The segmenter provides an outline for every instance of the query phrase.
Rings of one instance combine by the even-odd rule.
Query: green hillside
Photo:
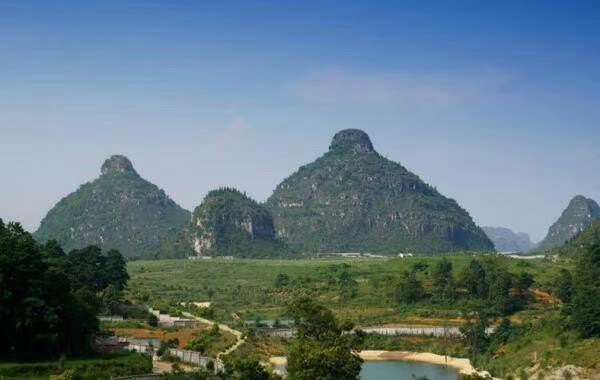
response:
[[[402,166],[385,158],[376,152],[367,134],[359,130],[343,130],[334,136],[328,152],[310,164],[303,166],[277,186],[266,205],[273,214],[277,232],[293,249],[305,252],[349,252],[353,251],[394,253],[411,251],[416,252],[445,252],[461,250],[494,251],[493,244],[481,229],[477,227],[467,212],[454,201],[441,195],[438,191]]]
[[[552,248],[560,246],[570,239],[591,226],[595,221],[600,219],[600,206],[592,199],[579,195],[573,198],[567,207],[562,213],[558,220],[551,226],[545,238],[536,248],[537,251],[546,251]]]
[[[165,244],[160,257],[185,257],[190,255],[209,256],[230,256],[251,258],[262,257],[281,257],[287,255],[287,250],[284,244],[276,238],[272,217],[267,209],[236,189],[224,188],[209,192],[202,202],[194,211],[190,222],[185,225],[176,237]]]
[[[84,185],[58,202],[48,213],[34,235],[37,240],[44,241],[55,238],[66,250],[93,245],[108,249],[117,248],[128,258],[139,257],[145,258],[154,257],[163,241],[174,236],[189,218],[189,212],[183,209],[167,196],[163,190],[140,177],[129,160],[123,156],[115,155],[106,160],[102,166],[100,177]]]

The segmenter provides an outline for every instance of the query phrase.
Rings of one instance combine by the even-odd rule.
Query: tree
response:
[[[102,291],[101,296],[104,312],[111,314],[117,313],[118,311],[119,302],[121,297],[121,292],[117,286],[113,284],[110,284]]]
[[[559,299],[564,303],[567,304],[571,301],[571,297],[573,289],[573,282],[571,272],[566,269],[561,268],[558,275],[554,280],[552,287],[552,294]]]
[[[476,312],[466,313],[467,317],[467,323],[463,326],[459,328],[469,349],[470,357],[472,358],[486,351],[489,341],[486,331],[488,324],[486,313],[482,311],[474,311]]]
[[[356,297],[358,294],[358,284],[351,276],[346,269],[343,269],[339,275],[338,281],[340,289],[340,299],[348,299]]]
[[[488,283],[486,277],[486,272],[482,265],[476,259],[472,259],[467,267],[462,270],[459,279],[459,284],[467,290],[472,297],[479,298],[483,298],[487,297],[488,291]]]
[[[398,284],[396,297],[398,301],[408,304],[413,304],[419,301],[423,296],[423,290],[422,283],[417,279],[415,271],[407,272],[406,270],[402,275],[402,277]]]
[[[444,301],[451,301],[455,299],[456,295],[456,285],[452,274],[453,268],[452,263],[444,257],[441,261],[438,261],[432,270],[431,275],[432,281],[434,288],[434,297],[439,300]]]
[[[275,283],[275,287],[278,288],[283,288],[288,286],[290,282],[290,278],[288,274],[284,273],[279,273],[276,279]]]
[[[256,360],[245,358],[243,359],[239,359],[232,361],[228,361],[226,364],[226,378],[233,380],[270,380],[271,376],[259,362]]]
[[[124,289],[129,279],[129,276],[126,269],[126,263],[124,258],[120,251],[114,249],[110,249],[107,253],[104,269],[105,280],[108,285],[112,285],[116,287],[120,290]]]
[[[149,313],[147,319],[148,326],[149,325],[153,327],[157,327],[159,322],[159,320],[157,316],[151,313]]]
[[[99,325],[96,316],[98,299],[93,293],[90,298],[75,289],[69,276],[70,272],[64,252],[56,242],[51,242],[41,247],[18,223],[4,224],[0,218],[0,335],[2,343],[0,345],[0,358],[33,360],[57,357],[62,353],[70,354],[75,353],[80,355],[89,352],[92,334],[98,331]]]
[[[69,274],[74,285],[78,288],[84,287],[96,292],[100,292],[108,285],[106,277],[105,267],[106,257],[102,255],[101,249],[97,246],[92,245],[81,249],[76,249],[69,252],[68,256],[68,260],[70,268]]]
[[[600,249],[600,244],[595,244],[581,254],[577,260],[573,278],[573,282],[571,306],[572,323],[575,330],[579,332],[583,338],[600,336]]]
[[[355,351],[359,343],[348,332],[352,330],[352,324],[339,324],[330,310],[308,298],[301,298],[292,303],[289,310],[290,315],[294,318],[297,331],[296,339],[292,343],[289,349],[288,360],[288,374],[290,380],[337,380],[341,379],[348,380],[359,379],[362,360]]]
[[[215,290],[212,288],[208,288],[206,292],[209,300],[212,300],[215,294]]]
[[[514,310],[513,304],[510,295],[510,291],[513,281],[511,274],[504,269],[496,265],[489,265],[486,274],[488,285],[488,293],[487,298],[489,305],[502,314],[506,314]]]

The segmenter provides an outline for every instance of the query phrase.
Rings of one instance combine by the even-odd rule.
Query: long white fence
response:
[[[209,365],[209,363],[213,363],[215,373],[224,371],[224,365],[221,360],[203,356],[197,351],[184,350],[171,348],[169,352],[171,355],[181,359],[182,362],[194,364],[200,366],[207,368]]]
[[[429,336],[440,337],[459,338],[463,336],[458,327],[409,327],[411,326],[401,327],[374,326],[361,328],[362,332],[380,335],[392,336],[396,335],[415,336]],[[272,337],[290,338],[294,336],[296,332],[296,329],[286,328],[260,328],[256,330]],[[490,327],[485,330],[488,335],[495,331],[495,327]]]

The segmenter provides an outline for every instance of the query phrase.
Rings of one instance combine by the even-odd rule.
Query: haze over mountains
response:
[[[502,252],[526,252],[532,249],[535,245],[530,239],[529,235],[521,232],[517,233],[513,232],[511,229],[503,227],[494,227],[484,226],[482,228],[486,234],[492,241],[497,251]]]

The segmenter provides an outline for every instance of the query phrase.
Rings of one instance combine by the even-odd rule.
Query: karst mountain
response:
[[[175,238],[165,244],[161,256],[177,258],[192,256],[210,257],[221,256],[228,256],[248,258],[258,258],[281,257],[289,255],[285,245],[276,238],[275,230],[272,216],[266,208],[250,198],[244,193],[232,188],[221,188],[209,192],[199,206],[195,208],[190,221],[186,224]]]
[[[515,233],[511,229],[504,227],[494,227],[484,226],[482,228],[486,234],[494,244],[496,250],[500,252],[526,252],[532,249],[535,245],[530,239],[529,235],[521,232]]]
[[[129,159],[121,155],[113,155],[102,164],[100,177],[84,184],[77,190],[59,201],[48,213],[42,221],[34,236],[40,241],[55,239],[67,250],[94,244],[107,249],[118,248],[127,258],[150,258],[156,256],[162,243],[176,234],[190,218],[190,213],[179,206],[165,194],[163,190],[145,180],[137,173]]]
[[[560,246],[576,235],[588,229],[595,221],[600,220],[600,207],[593,199],[585,197],[581,195],[576,195],[569,203],[567,207],[555,223],[550,227],[546,236],[539,244],[536,248],[537,251],[546,251],[552,248]]]
[[[277,233],[292,249],[302,252],[382,252],[390,254],[404,252],[494,251],[493,244],[483,231],[475,224],[469,214],[453,200],[446,197],[401,165],[382,156],[375,150],[368,135],[361,130],[349,129],[335,133],[327,152],[315,161],[300,168],[278,185],[265,204],[272,213]]]

